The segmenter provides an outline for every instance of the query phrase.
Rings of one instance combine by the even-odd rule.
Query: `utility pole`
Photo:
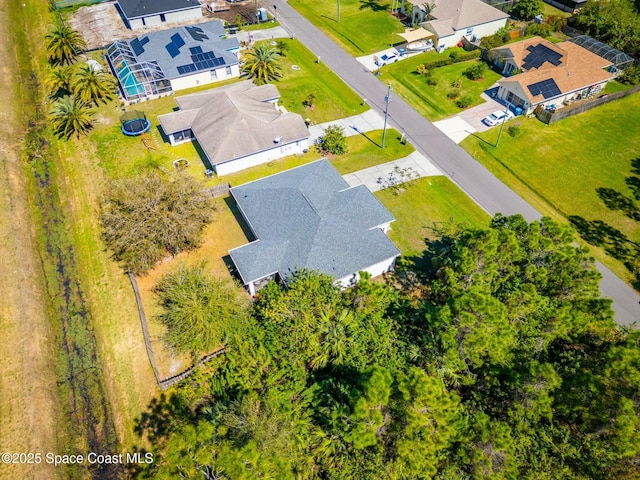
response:
[[[497,148],[501,137],[504,126],[505,122],[506,124],[507,117],[508,111],[509,113],[508,105],[506,105],[505,108],[505,114],[501,123],[501,127],[499,131],[499,133],[495,146]]]
[[[388,91],[386,96],[385,97],[385,103],[386,105],[385,110],[384,123],[383,130],[382,143],[382,147],[380,148],[384,149],[385,146],[386,134],[387,125],[388,113],[390,98],[391,88],[392,88],[390,83],[388,86]]]

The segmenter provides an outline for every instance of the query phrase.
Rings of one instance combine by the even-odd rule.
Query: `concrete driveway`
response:
[[[480,97],[485,101],[481,104],[463,111],[460,113],[441,121],[434,122],[434,125],[448,137],[456,143],[460,143],[467,136],[476,132],[483,132],[491,128],[482,122],[485,117],[494,112],[505,109],[505,105],[491,96],[491,93],[498,87],[495,83],[491,88],[484,92]]]

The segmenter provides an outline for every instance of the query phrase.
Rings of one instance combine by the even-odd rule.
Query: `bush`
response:
[[[521,129],[519,124],[515,124],[508,127],[507,131],[509,135],[510,136],[514,138],[520,136],[521,132]]]
[[[460,89],[462,85],[462,79],[460,78],[456,78],[458,79],[453,80],[451,84],[451,87],[458,89]]]
[[[566,17],[552,15],[545,18],[545,23],[549,25],[550,29],[554,32],[559,32],[567,23]]]
[[[497,33],[490,36],[485,37],[481,39],[481,44],[482,48],[489,50],[503,45],[506,43],[505,34]]]
[[[509,13],[513,16],[515,16],[524,20],[532,20],[536,16],[542,13],[543,9],[543,0],[517,0],[513,6]]]
[[[461,97],[456,103],[457,106],[462,109],[469,107],[472,103],[473,101],[472,97],[468,96]]]
[[[486,69],[486,64],[481,61],[477,61],[475,64],[466,69],[463,73],[465,76],[471,80],[478,80],[482,78],[484,73]]]
[[[431,86],[436,86],[438,82],[437,81],[437,80],[431,77],[429,77],[427,81],[427,84]]]
[[[550,24],[541,24],[533,23],[526,26],[525,35],[528,35],[544,37],[549,37],[553,33]]]
[[[318,146],[322,153],[328,153],[338,155],[346,153],[347,149],[347,143],[343,128],[338,125],[330,125],[325,129]]]
[[[457,99],[460,95],[460,92],[456,90],[455,90],[448,92],[447,97],[452,100],[453,100]]]
[[[625,69],[624,71],[617,79],[618,82],[629,85],[636,85],[640,83],[640,64],[633,64]]]
[[[425,63],[418,66],[416,70],[419,74],[422,71],[466,61],[479,58],[481,55],[481,49],[477,49],[467,52],[452,52],[448,58],[444,58],[430,62]]]

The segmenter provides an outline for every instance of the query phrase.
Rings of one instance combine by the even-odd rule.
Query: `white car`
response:
[[[497,111],[492,113],[488,116],[483,119],[483,122],[489,126],[495,126],[503,121],[507,121],[514,118],[514,114],[510,110],[505,111],[501,110],[502,111]]]

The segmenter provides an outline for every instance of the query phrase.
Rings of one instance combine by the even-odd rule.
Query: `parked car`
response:
[[[514,114],[509,110],[505,111],[501,110],[492,113],[488,116],[483,119],[483,122],[489,126],[494,126],[502,122],[504,117],[504,122],[514,118]]]

